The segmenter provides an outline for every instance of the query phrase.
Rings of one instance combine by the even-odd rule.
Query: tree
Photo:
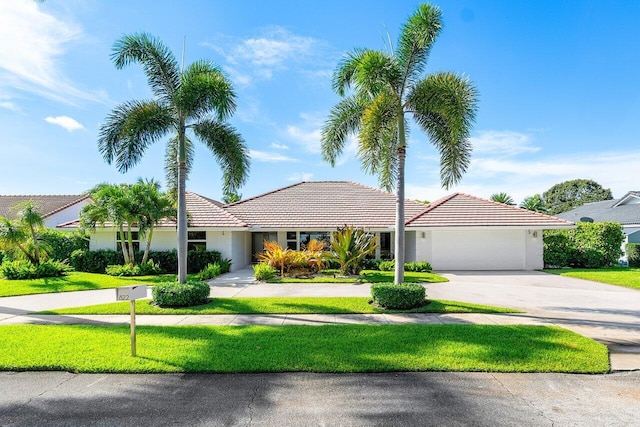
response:
[[[235,192],[226,192],[223,196],[222,200],[224,204],[229,204],[237,202],[241,200],[243,195]]]
[[[553,186],[542,195],[546,206],[547,212],[552,215],[568,211],[583,204],[587,203],[607,200],[611,200],[613,197],[610,189],[605,189],[598,183],[592,180],[584,179],[576,179],[560,183]]]
[[[166,218],[175,218],[177,213],[173,202],[169,196],[160,192],[160,184],[154,180],[144,181],[140,178],[131,188],[132,195],[139,201],[141,207],[137,221],[139,225],[139,233],[144,234],[146,238],[146,244],[141,264],[147,263],[155,226],[162,220]]]
[[[367,49],[354,49],[343,58],[334,72],[332,83],[334,91],[343,99],[332,108],[322,131],[322,157],[334,167],[337,157],[343,152],[348,135],[358,134],[360,160],[365,172],[378,175],[380,186],[390,192],[395,185],[396,192],[395,251],[396,263],[394,283],[404,282],[405,235],[404,231],[405,167],[408,128],[407,115],[412,115],[418,125],[427,135],[440,154],[440,173],[442,185],[447,189],[459,181],[470,163],[471,148],[468,138],[477,107],[477,91],[466,77],[444,72],[423,76],[429,53],[442,27],[441,12],[437,7],[422,3],[402,27],[396,49],[386,52]]]
[[[542,213],[546,213],[546,209],[545,204],[540,194],[535,194],[535,195],[525,198],[520,205],[521,208],[532,211]]]
[[[166,146],[165,167],[169,191],[177,197],[178,261],[178,283],[186,283],[187,245],[186,179],[193,161],[194,152],[193,138],[199,139],[213,154],[223,171],[223,192],[235,191],[245,183],[249,170],[249,158],[248,151],[239,133],[231,126],[225,122],[235,110],[235,94],[230,83],[218,66],[208,61],[199,60],[181,69],[173,53],[157,38],[145,33],[124,36],[114,44],[112,58],[116,68],[121,69],[133,62],[141,64],[155,99],[140,101],[129,101],[119,105],[110,113],[100,128],[98,143],[99,150],[109,165],[114,161],[119,171],[125,172],[139,162],[148,146],[171,134]]]
[[[20,254],[27,258],[32,264],[39,265],[49,249],[46,244],[40,240],[39,233],[44,227],[44,221],[37,207],[33,201],[26,201],[15,206],[16,218],[12,221],[4,217],[0,217],[0,249]]]
[[[500,203],[512,206],[516,205],[515,204],[512,197],[506,193],[505,192],[501,192],[499,193],[495,193],[490,196],[490,200]]]

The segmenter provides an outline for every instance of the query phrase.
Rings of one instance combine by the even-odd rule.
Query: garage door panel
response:
[[[432,265],[435,270],[518,270],[525,269],[526,247],[524,230],[492,230],[490,231],[433,231],[431,235],[432,239]]]

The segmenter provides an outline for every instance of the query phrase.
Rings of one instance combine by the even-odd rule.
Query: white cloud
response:
[[[250,157],[254,160],[261,162],[297,162],[297,159],[282,155],[278,153],[272,153],[261,151],[253,150],[249,150]]]
[[[70,132],[77,130],[83,129],[85,127],[74,119],[70,117],[66,116],[58,116],[56,117],[45,117],[45,121],[52,124],[60,126]]]
[[[291,140],[302,146],[308,151],[312,153],[321,153],[321,129],[317,128],[310,129],[306,129],[302,127],[293,125],[288,125],[286,128],[286,134]]]
[[[298,182],[305,181],[309,181],[313,178],[314,174],[312,173],[300,172],[298,172],[293,174],[287,179],[290,181]]]
[[[0,108],[2,108],[10,110],[16,112],[20,111],[20,108],[14,103],[10,101],[0,101]]]
[[[540,151],[540,147],[535,146],[531,144],[531,136],[527,134],[510,131],[502,131],[491,130],[487,131],[480,131],[478,136],[471,137],[469,140],[473,148],[474,153],[498,155],[505,157],[518,155],[524,153],[535,153]]]
[[[270,144],[271,149],[272,148],[282,150],[288,150],[289,148],[289,146],[283,144],[275,143],[276,142]]]
[[[40,10],[39,2],[31,1],[0,1],[0,14],[2,21],[0,28],[0,61],[0,88],[7,92],[18,90],[32,93],[62,102],[69,103],[76,99],[92,100],[94,101],[104,99],[104,94],[87,92],[78,88],[66,78],[60,68],[59,60],[70,43],[79,39],[83,36],[81,28],[73,22],[66,22]]]

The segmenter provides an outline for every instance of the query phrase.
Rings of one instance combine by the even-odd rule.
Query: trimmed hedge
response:
[[[403,283],[398,285],[387,283],[376,283],[371,286],[371,293],[373,298],[373,302],[381,307],[388,309],[408,309],[422,306],[425,302],[426,294],[425,289],[422,285],[414,283]]]
[[[154,285],[152,289],[153,300],[159,307],[183,307],[201,305],[207,303],[210,292],[210,286],[206,283],[199,280],[194,282],[188,282],[184,284],[180,284],[176,282],[165,282]]]
[[[94,251],[84,250],[77,250],[72,253],[70,261],[72,267],[77,271],[96,273],[104,273],[108,265],[120,265],[124,264],[124,259],[121,251],[105,250],[98,250]],[[212,264],[216,262],[221,263],[222,261],[220,252],[216,251],[189,251],[187,255],[187,273],[197,273],[205,269],[208,264]],[[149,259],[159,266],[159,272],[163,274],[176,274],[178,259],[176,250],[169,251],[149,251]],[[141,260],[144,252],[136,252],[136,259]]]
[[[628,262],[629,267],[640,267],[640,243],[628,243],[626,246],[626,251]]]
[[[620,223],[604,222],[592,223],[578,222],[575,229],[567,230],[545,230],[543,239],[544,249],[544,263],[546,267],[600,268],[617,264],[619,258],[622,254],[621,245],[624,237]]]
[[[71,270],[71,267],[62,262],[49,260],[43,262],[39,265],[35,265],[28,261],[24,260],[18,260],[16,261],[4,261],[0,266],[0,277],[4,277],[9,280],[20,280],[62,276]]]
[[[404,271],[409,272],[431,272],[432,268],[431,264],[427,261],[412,261],[404,264]],[[387,261],[382,261],[378,264],[379,270],[384,271],[391,271],[395,269],[395,260],[391,260]]]
[[[78,232],[63,232],[51,229],[45,229],[38,232],[40,240],[44,241],[48,245],[51,250],[49,254],[49,259],[59,261],[70,261],[72,253],[77,250],[89,250],[89,239],[85,234]]]

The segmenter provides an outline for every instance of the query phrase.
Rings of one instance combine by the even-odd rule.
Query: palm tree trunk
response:
[[[127,240],[127,244],[129,255],[129,263],[132,267],[135,263],[135,254],[133,248],[132,233],[130,225],[128,223],[127,228],[127,234],[128,238]]]
[[[150,227],[147,233],[146,244],[144,254],[141,263],[144,264],[147,262],[149,254],[151,241],[152,240],[153,232],[153,227]]]
[[[34,256],[35,264],[38,265],[40,264],[40,254],[39,245],[35,231],[35,229],[30,225],[29,227],[34,247]]]
[[[396,205],[395,244],[395,265],[394,284],[399,284],[404,282],[405,246],[405,208],[404,204],[405,200],[405,170],[406,144],[404,115],[400,114],[398,121],[398,146],[397,150],[398,160],[397,192]]]
[[[126,246],[126,241],[124,237],[124,230],[122,226],[123,225],[120,225],[119,230],[121,246],[122,254],[123,252],[124,262],[126,264],[130,264],[128,253]]]
[[[178,171],[178,214],[177,223],[178,245],[178,283],[182,284],[186,282],[187,268],[187,224],[186,197],[186,158],[185,135],[185,128],[182,123],[179,130]]]

